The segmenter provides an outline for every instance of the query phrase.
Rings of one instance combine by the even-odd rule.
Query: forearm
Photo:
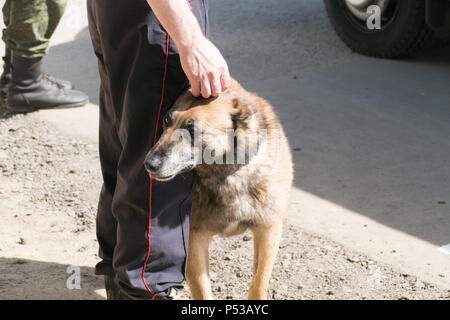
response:
[[[204,35],[196,18],[190,7],[188,0],[146,0],[158,19],[174,41],[178,49],[181,65],[191,85],[192,95],[197,96],[201,95],[205,98],[209,98],[211,95],[216,96],[225,90],[230,86],[230,77],[227,64],[220,52]]]
[[[160,22],[170,35],[179,49],[193,46],[197,43],[199,38],[203,37],[203,34],[196,18],[193,13],[187,0],[147,0],[148,3]]]

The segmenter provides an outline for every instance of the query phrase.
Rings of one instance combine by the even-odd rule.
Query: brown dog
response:
[[[213,235],[229,236],[239,234],[250,228],[254,235],[254,250],[253,277],[248,295],[248,299],[266,299],[269,281],[278,250],[282,229],[282,219],[288,207],[293,176],[293,168],[290,149],[284,132],[272,108],[267,102],[243,89],[234,79],[231,87],[217,98],[206,99],[193,97],[190,91],[183,94],[176,102],[163,121],[164,132],[157,143],[149,152],[146,158],[145,165],[151,177],[162,181],[169,180],[178,174],[194,169],[198,179],[191,212],[190,233],[187,272],[187,279],[193,299],[212,299],[208,268],[208,248]]]

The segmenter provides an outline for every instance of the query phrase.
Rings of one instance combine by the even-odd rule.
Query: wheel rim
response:
[[[365,27],[367,21],[372,12],[367,13],[367,8],[372,5],[375,5],[379,7],[381,12],[381,19],[382,29],[388,26],[394,19],[398,11],[399,4],[400,0],[344,0],[345,6],[348,10],[347,9],[347,14],[356,22]]]
[[[391,1],[389,0],[345,0],[345,3],[348,8],[353,15],[357,18],[362,21],[367,21],[369,15],[367,12],[367,8],[372,5],[375,5],[379,7],[381,11],[381,14],[383,14]]]

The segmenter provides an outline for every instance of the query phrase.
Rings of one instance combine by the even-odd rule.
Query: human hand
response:
[[[191,45],[179,47],[180,58],[182,67],[191,84],[192,94],[197,97],[201,95],[202,97],[207,98],[211,96],[217,96],[229,87],[231,81],[227,63],[217,48],[207,39],[203,35],[191,42]]]

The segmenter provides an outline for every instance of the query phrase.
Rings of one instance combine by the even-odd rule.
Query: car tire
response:
[[[425,18],[425,0],[390,0],[389,8],[383,13],[383,22],[380,29],[369,30],[365,22],[355,16],[349,8],[345,0],[324,0],[327,13],[332,24],[339,37],[354,51],[366,55],[383,58],[398,58],[408,56],[424,46],[433,33],[426,23]]]

